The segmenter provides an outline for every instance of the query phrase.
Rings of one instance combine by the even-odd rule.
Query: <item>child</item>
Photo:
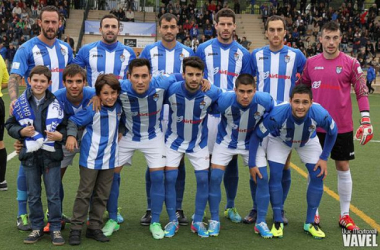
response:
[[[49,85],[52,83],[50,70],[46,67],[41,65],[33,68],[30,73],[28,80],[30,85],[17,100],[14,106],[12,116],[6,121],[6,127],[10,136],[18,140],[23,141],[23,146],[19,154],[19,159],[24,167],[27,183],[29,211],[30,211],[29,217],[31,222],[32,231],[23,243],[30,244],[34,243],[43,237],[44,215],[41,199],[41,174],[43,175],[48,203],[50,230],[51,237],[53,245],[63,245],[65,242],[61,234],[61,212],[60,189],[60,165],[63,158],[62,146],[62,142],[66,137],[66,121],[64,118],[64,113],[60,103],[56,98],[48,89]]]
[[[85,237],[94,239],[101,242],[108,242],[109,238],[106,237],[101,230],[103,222],[103,215],[110,192],[114,174],[114,168],[119,166],[118,159],[118,128],[122,111],[121,104],[117,102],[118,96],[121,90],[120,84],[116,77],[112,74],[103,74],[98,76],[95,86],[96,94],[99,98],[102,104],[100,112],[95,112],[91,105],[70,117],[68,128],[68,136],[76,137],[76,126],[85,127],[80,148],[80,181],[74,205],[69,240],[69,245],[79,245],[81,242],[81,230],[86,218],[90,206],[89,221]],[[90,204],[90,199],[92,197]]]

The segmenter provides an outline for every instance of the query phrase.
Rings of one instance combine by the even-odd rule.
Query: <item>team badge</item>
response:
[[[63,48],[61,48],[61,52],[63,56],[66,56],[67,55],[67,51]]]
[[[308,129],[308,130],[310,133],[314,131],[315,131],[316,127],[314,125],[310,125]]]
[[[234,58],[236,61],[239,60],[240,56],[238,53],[235,53],[234,56]]]
[[[205,107],[206,103],[207,102],[203,101],[201,102],[200,103],[200,109],[204,109]]]
[[[232,127],[235,131],[236,130],[238,129],[238,125],[237,124],[233,124]]]
[[[342,72],[343,67],[341,66],[337,66],[336,69],[336,73],[339,74]]]
[[[132,116],[137,116],[138,114],[138,112],[136,110],[135,112],[131,112]]]
[[[285,61],[287,64],[290,60],[290,56],[286,55],[284,61],[285,59]]]
[[[120,61],[123,63],[125,60],[125,56],[122,54],[120,57]]]
[[[154,96],[153,94],[153,99],[154,101],[158,101],[159,97],[158,93],[157,95],[156,93]]]
[[[183,53],[182,52],[179,56],[180,61],[183,61],[184,57],[185,57]]]
[[[261,118],[261,113],[260,112],[256,112],[254,115],[255,120],[257,120]]]

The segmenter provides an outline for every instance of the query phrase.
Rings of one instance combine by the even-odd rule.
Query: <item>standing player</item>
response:
[[[221,199],[221,184],[223,175],[226,169],[233,156],[242,155],[245,165],[248,165],[249,145],[250,136],[258,123],[262,118],[265,112],[270,112],[274,105],[273,99],[268,93],[256,92],[255,81],[252,75],[248,74],[241,74],[236,80],[235,87],[235,91],[226,92],[221,95],[218,100],[218,109],[221,115],[221,121],[218,127],[218,132],[215,146],[212,154],[211,167],[212,167],[210,180],[209,197],[209,203],[211,215],[211,219],[209,222],[209,236],[218,236],[220,230],[219,207]]]
[[[7,182],[5,179],[6,170],[7,162],[7,153],[3,140],[4,133],[5,113],[5,107],[2,98],[3,95],[1,91],[2,85],[7,86],[8,80],[9,80],[9,76],[7,68],[3,58],[1,56],[0,58],[0,191],[4,191],[8,190]]]
[[[32,68],[38,65],[43,65],[48,67],[52,74],[52,83],[49,89],[52,93],[63,87],[62,78],[62,73],[65,67],[72,61],[73,53],[69,44],[57,39],[58,29],[62,25],[59,16],[59,12],[57,8],[53,6],[47,6],[42,9],[38,20],[38,24],[41,29],[40,35],[29,40],[23,44],[16,52],[12,65],[9,79],[8,90],[12,106],[13,101],[17,99],[18,95],[18,86],[21,84],[23,76],[28,85],[27,78]],[[26,205],[27,198],[26,181],[22,166],[20,164],[20,168],[17,180],[17,187],[18,213],[17,226],[19,230],[31,230],[28,220]]]
[[[289,101],[289,97],[291,90],[294,86],[297,79],[296,74],[302,72],[307,59],[299,49],[294,49],[283,44],[284,37],[286,33],[286,23],[283,17],[274,15],[267,19],[265,27],[265,34],[269,42],[269,46],[265,46],[261,48],[257,49],[252,52],[251,59],[252,73],[256,76],[258,88],[258,91],[269,92],[277,104],[285,101]],[[290,160],[290,155],[289,155],[283,174],[282,187],[283,185],[283,203],[284,203],[288,194],[291,185]],[[248,224],[256,222],[257,214],[257,209],[255,200],[256,192],[256,186],[251,177],[250,182],[251,193],[254,207],[244,219],[243,222]],[[282,204],[282,214],[285,226],[288,222],[288,221],[285,217],[284,209]]]
[[[159,18],[159,31],[162,37],[162,40],[145,47],[140,56],[140,58],[145,58],[149,60],[151,65],[151,72],[153,76],[164,74],[182,73],[184,58],[195,55],[192,49],[175,40],[179,31],[178,26],[178,19],[174,14],[166,13]],[[184,192],[186,172],[185,169],[184,160],[182,159],[178,168],[178,176],[176,184],[176,214],[180,225],[187,225],[188,221],[182,209],[182,204]],[[146,189],[148,205],[148,208],[145,215],[140,220],[141,225],[149,225],[151,220],[150,199],[150,187],[151,183],[149,177],[149,171],[147,168],[146,177]],[[168,121],[168,106],[164,105],[162,126],[164,135],[165,134]]]
[[[172,237],[178,231],[179,225],[179,220],[176,216],[176,183],[178,172],[178,167],[185,153],[195,169],[197,188],[195,202],[195,213],[191,228],[192,232],[197,232],[200,237],[208,237],[208,231],[202,221],[208,198],[208,184],[209,154],[207,147],[207,139],[208,135],[207,126],[208,109],[218,98],[221,90],[214,85],[206,92],[202,92],[200,86],[203,76],[204,64],[202,60],[197,57],[191,57],[183,59],[183,73],[184,81],[178,82],[171,85],[168,90],[166,102],[170,104],[168,129],[166,133],[166,157],[165,180],[165,196],[166,206],[170,221],[165,228],[165,237]]]
[[[205,78],[220,88],[228,90],[233,90],[235,85],[236,78],[243,73],[251,73],[250,64],[249,52],[242,46],[233,39],[233,33],[236,29],[235,18],[235,14],[231,9],[223,8],[215,15],[215,28],[217,32],[217,38],[212,39],[200,45],[197,50],[196,55],[204,61],[205,65]],[[231,161],[224,176],[224,183],[226,191],[227,201],[226,209],[224,213],[226,217],[237,223],[241,222],[241,217],[236,210],[234,202],[236,196],[238,184],[238,173],[237,156],[234,156]],[[217,128],[220,118],[219,114],[209,115],[208,122],[209,135],[208,140],[209,153],[213,152],[214,144],[216,140]]]
[[[136,58],[134,51],[129,47],[122,44],[117,40],[120,28],[120,22],[114,14],[107,14],[101,18],[99,32],[103,35],[101,40],[84,46],[80,49],[73,62],[87,69],[87,81],[89,86],[94,87],[93,84],[96,80],[99,74],[110,73],[114,74],[118,79],[125,80],[127,79],[128,66],[131,61]],[[107,205],[107,209],[111,223],[116,222],[121,224],[124,220],[120,213],[118,213],[118,201],[120,182],[120,174],[121,168],[116,167],[115,170],[112,187]]]
[[[266,213],[266,209],[260,209],[255,227],[255,232],[261,234],[262,237],[269,237],[268,233],[275,237],[283,238],[283,225],[281,209],[283,196],[282,185],[282,176],[286,161],[291,150],[295,148],[301,159],[305,164],[310,176],[310,181],[307,192],[307,214],[304,226],[304,231],[311,234],[315,238],[321,239],[325,237],[324,233],[314,221],[315,212],[320,203],[323,192],[323,179],[327,174],[327,160],[337,136],[337,127],[334,121],[327,111],[320,104],[313,104],[312,91],[308,86],[302,85],[298,85],[292,91],[290,99],[290,103],[284,103],[275,107],[254,132],[250,141],[250,171],[253,179],[258,182],[257,193],[258,206],[262,204],[268,204],[269,200],[269,193],[274,215],[274,223],[270,233],[265,222]],[[258,184],[264,180],[267,181],[266,162],[262,160],[264,167],[255,163],[257,147],[259,143],[259,138],[263,138],[271,132],[277,135],[269,135],[267,150],[267,154],[270,170],[269,192],[266,186]],[[323,152],[316,135],[316,128],[322,128],[327,132]],[[259,213],[264,210],[265,213]]]
[[[335,164],[338,174],[338,191],[340,198],[340,214],[339,225],[351,231],[358,228],[349,215],[349,210],[352,193],[352,181],[349,164],[349,161],[354,159],[353,128],[351,94],[351,86],[354,88],[361,116],[360,126],[356,132],[356,138],[360,140],[360,144],[364,145],[373,138],[373,129],[371,124],[369,110],[368,91],[366,84],[365,77],[358,61],[355,59],[339,51],[339,47],[342,36],[339,26],[336,22],[330,21],[321,28],[322,33],[320,39],[324,52],[308,59],[302,77],[302,83],[309,85],[312,89],[315,101],[319,103],[330,112],[338,127],[338,136],[330,157],[335,160]],[[322,130],[318,130],[318,136],[322,144],[326,137],[326,132]]]

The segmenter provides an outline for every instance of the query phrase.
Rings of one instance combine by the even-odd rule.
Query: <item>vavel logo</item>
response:
[[[377,230],[375,229],[368,230],[364,229],[360,230],[355,230],[351,232],[345,229],[342,229],[342,231],[343,243],[344,247],[378,247],[377,240],[376,235],[377,237]]]

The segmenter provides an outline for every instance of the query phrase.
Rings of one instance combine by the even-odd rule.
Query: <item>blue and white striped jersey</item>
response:
[[[205,65],[204,76],[213,84],[223,89],[230,90],[234,89],[236,78],[243,73],[251,73],[250,60],[250,56],[249,51],[235,41],[228,45],[220,43],[217,38],[216,38],[200,44],[197,50],[196,55],[204,61]]]
[[[76,106],[71,103],[67,98],[66,88],[64,88],[57,90],[54,94],[56,97],[61,103],[64,109],[65,114],[69,117],[84,109],[87,106],[91,99],[95,94],[95,89],[90,87],[84,87],[83,90],[83,96],[82,100],[80,104]]]
[[[213,85],[206,93],[200,90],[194,93],[191,93],[186,90],[184,81],[183,81],[172,84],[168,89],[166,103],[168,103],[170,107],[169,112],[169,119],[168,128],[166,134],[166,144],[172,149],[184,153],[193,153],[207,146],[208,131],[207,126],[208,109],[218,98],[222,90]]]
[[[111,73],[115,75],[118,79],[127,79],[127,75],[128,67],[130,61],[136,58],[135,54],[132,48],[129,47],[118,42],[110,45],[106,44],[101,41],[98,41],[93,43],[85,45],[80,49],[73,62],[74,63],[79,65],[87,70],[87,82],[90,87],[94,87],[95,82],[99,74],[104,74]]]
[[[270,93],[274,100],[278,103],[286,101],[289,101],[291,90],[295,85],[297,73],[302,73],[304,67],[306,62],[306,58],[300,50],[285,46],[280,51],[273,52],[269,49],[269,45],[253,51],[251,57],[252,74],[257,78],[257,90],[260,91]]]
[[[140,58],[144,58],[148,59],[151,63],[152,72],[151,72],[153,76],[156,76],[162,74],[182,73],[183,63],[183,59],[190,56],[194,56],[194,53],[192,49],[186,46],[179,42],[177,42],[175,47],[170,50],[163,46],[162,41],[159,41],[152,44],[146,46],[140,54]]]
[[[163,75],[153,77],[150,83],[149,88],[146,93],[140,95],[135,92],[132,87],[132,83],[128,80],[121,81],[121,85],[122,91],[119,98],[122,102],[123,111],[124,111],[126,119],[125,124],[127,130],[126,133],[126,137],[134,141],[146,141],[155,138],[157,134],[162,133],[161,128],[160,120],[159,120],[166,92],[171,84],[183,79],[181,79],[180,74],[174,74],[169,76]]]
[[[85,127],[81,143],[79,165],[91,169],[101,170],[102,169],[111,169],[119,166],[118,157],[118,130],[122,112],[122,108],[120,103],[117,101],[113,107],[102,106],[100,112],[93,111],[92,105],[85,108],[69,118],[74,123],[81,127]]]
[[[38,37],[34,37],[29,40],[20,46],[16,53],[13,61],[11,70],[11,74],[17,74],[25,78],[26,83],[29,86],[27,79],[32,68],[38,65],[43,65],[49,68],[52,74],[52,83],[49,89],[53,93],[59,89],[63,87],[62,77],[63,75],[63,71],[67,65],[71,63],[73,58],[73,53],[70,45],[56,38],[54,45],[51,47],[41,41]]]
[[[229,91],[221,94],[218,101],[218,108],[221,114],[221,121],[219,124],[216,142],[229,148],[234,149],[249,150],[249,141],[251,133],[253,132],[256,126],[262,118],[264,114],[270,112],[274,106],[274,102],[272,98],[268,93],[256,92],[251,102],[248,107],[241,106],[237,101],[235,92]]]

